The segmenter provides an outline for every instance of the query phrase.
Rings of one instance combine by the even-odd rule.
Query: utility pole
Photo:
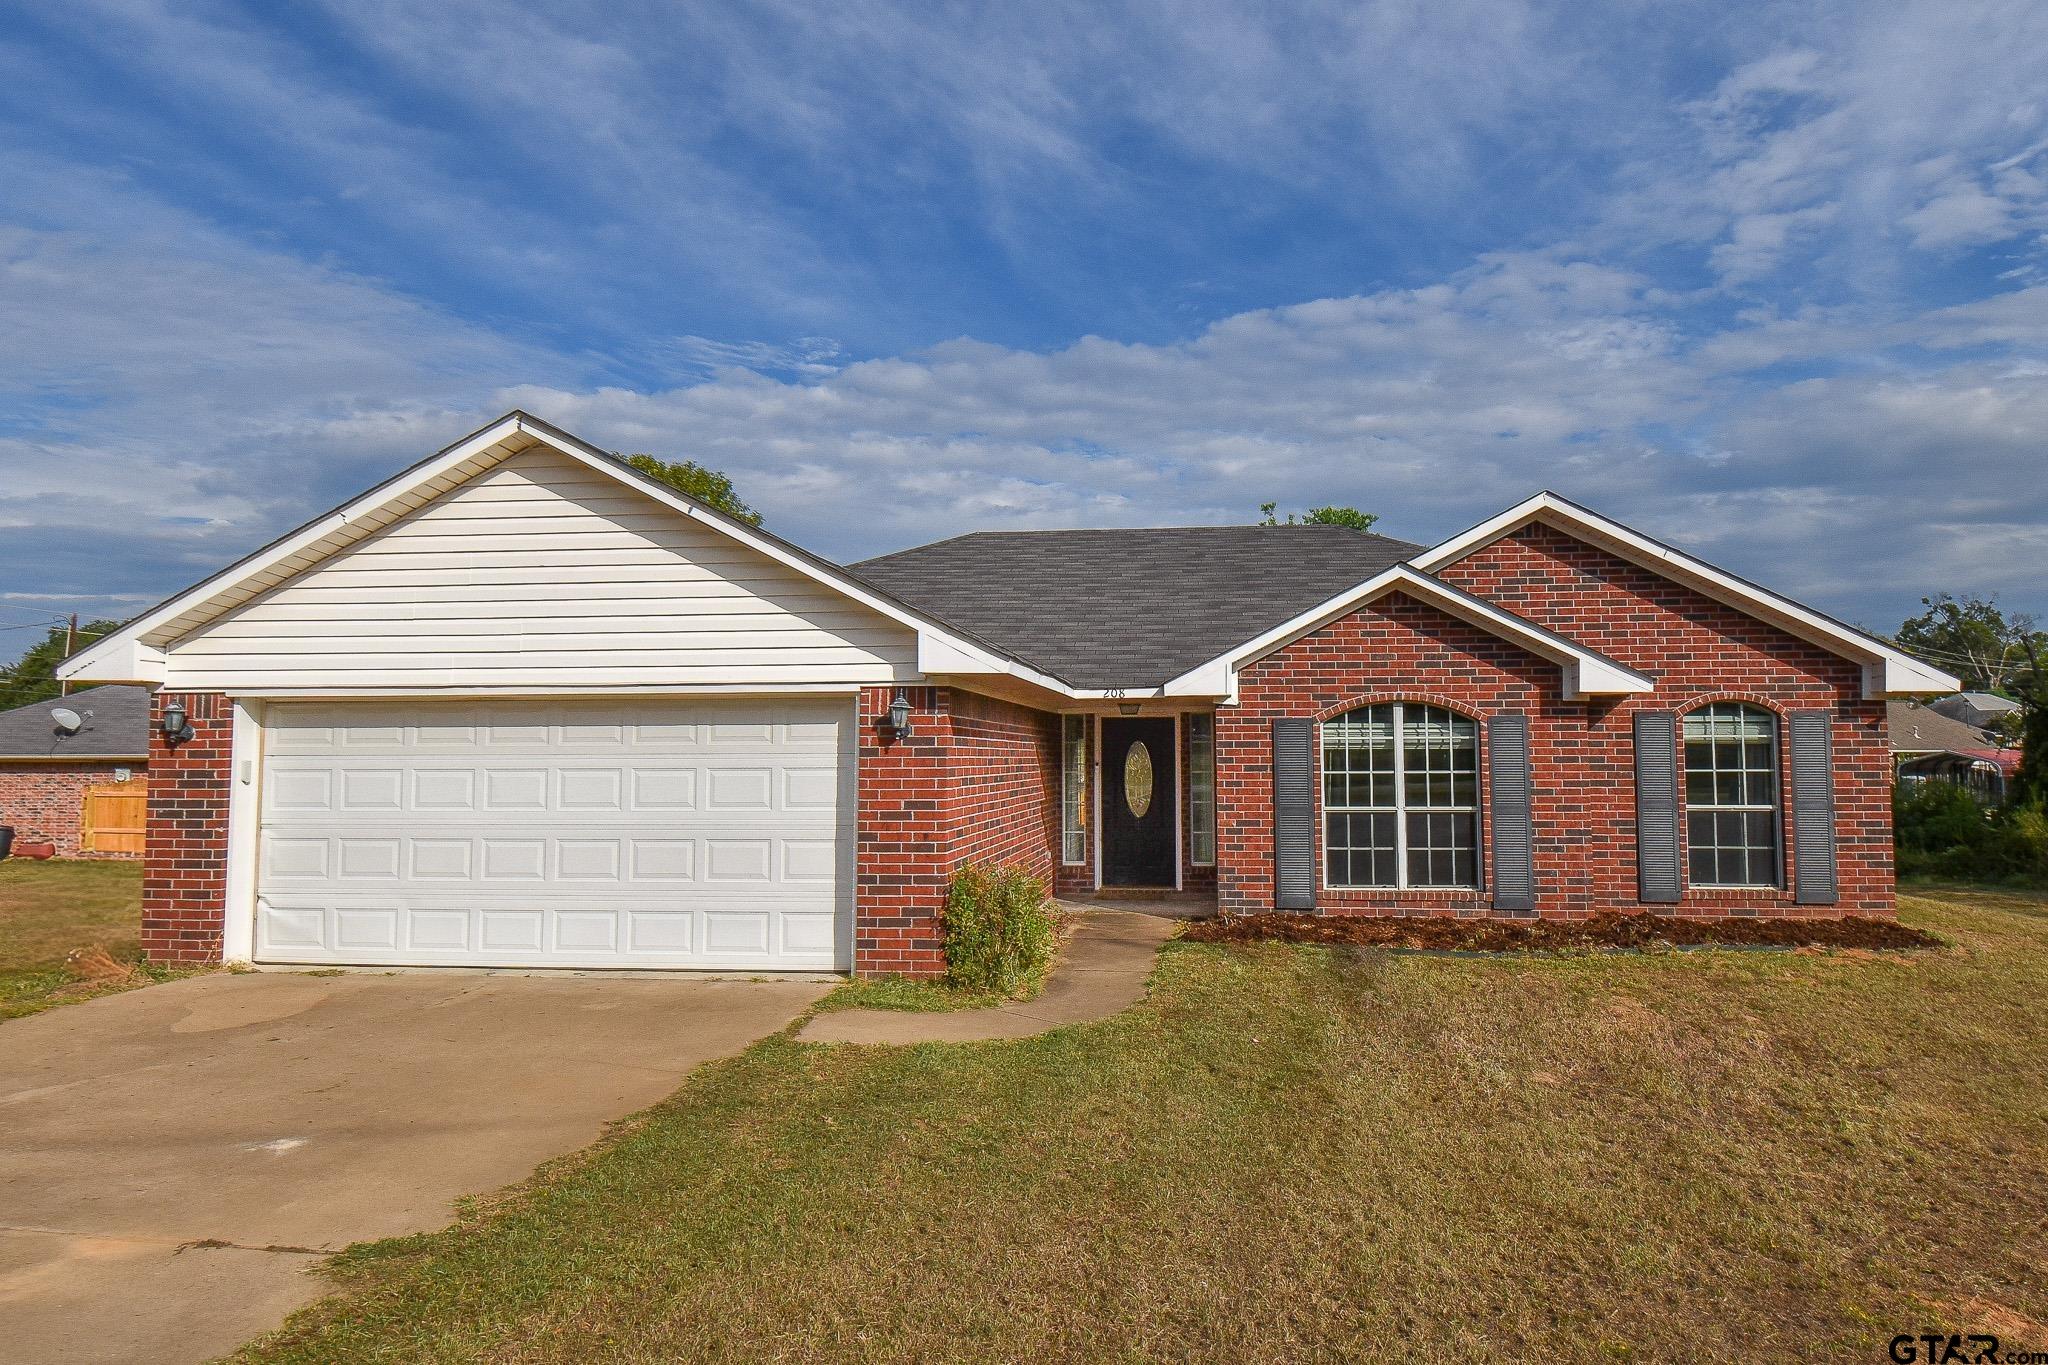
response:
[[[77,630],[78,618],[76,613],[71,613],[67,620],[67,628],[65,654],[67,659],[74,649]],[[60,696],[68,696],[70,685],[68,679],[61,679],[60,684]]]

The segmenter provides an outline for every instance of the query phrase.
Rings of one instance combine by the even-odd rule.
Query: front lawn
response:
[[[805,1046],[781,1035],[699,1073],[673,1098],[598,1147],[475,1209],[450,1231],[355,1248],[335,1263],[347,1288],[245,1353],[249,1361],[476,1360],[1278,1358],[1879,1359],[1895,1333],[1997,1330],[2011,1349],[2048,1344],[2048,900],[1946,892],[1907,900],[1905,917],[1955,945],[1911,954],[1760,951],[1470,959],[1284,944],[1168,946],[1148,1001],[1116,1017],[1025,1041],[896,1049]]]
[[[140,863],[122,861],[36,861],[12,858],[0,862],[0,1020],[16,1017],[89,992],[65,966],[65,956],[74,949],[101,946],[118,965],[136,964],[140,958]]]

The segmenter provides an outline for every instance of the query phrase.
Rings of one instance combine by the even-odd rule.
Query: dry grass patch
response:
[[[58,1004],[145,984],[187,972],[142,964],[140,941],[140,864],[119,860],[0,860],[0,1020],[22,1016]]]
[[[1291,1359],[1303,1356],[1558,1360],[1879,1357],[1889,1336],[1991,1312],[2034,1323],[2048,1315],[2048,1081],[2048,907],[2038,898],[1947,894],[1910,901],[1905,916],[1958,945],[1917,955],[1701,953],[1640,956],[1450,959],[1287,944],[1169,946],[1147,1003],[1110,1019],[1018,1042],[905,1048],[806,1047],[783,1035],[700,1072],[668,1103],[447,1232],[354,1248],[336,1263],[348,1288],[245,1353],[247,1360]]]

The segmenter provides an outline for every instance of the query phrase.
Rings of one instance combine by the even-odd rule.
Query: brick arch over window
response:
[[[1452,711],[1481,725],[1492,715],[1498,713],[1498,708],[1487,708],[1476,705],[1468,698],[1410,688],[1363,692],[1325,707],[1315,713],[1314,718],[1319,724],[1356,710],[1376,705],[1406,703],[1429,705]]]

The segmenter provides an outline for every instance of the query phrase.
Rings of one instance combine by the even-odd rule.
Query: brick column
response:
[[[858,710],[858,796],[854,965],[856,975],[936,976],[946,970],[937,915],[943,904],[953,865],[953,834],[948,795],[948,768],[952,738],[951,693],[940,687],[903,688],[913,706],[910,738],[897,738],[878,725],[898,690],[892,686],[862,689]]]
[[[148,806],[143,884],[142,944],[151,961],[218,962],[221,958],[227,871],[228,814],[231,783],[232,705],[221,693],[158,693],[152,698]],[[166,741],[160,728],[163,710],[172,699],[185,705],[195,737],[174,747]]]

